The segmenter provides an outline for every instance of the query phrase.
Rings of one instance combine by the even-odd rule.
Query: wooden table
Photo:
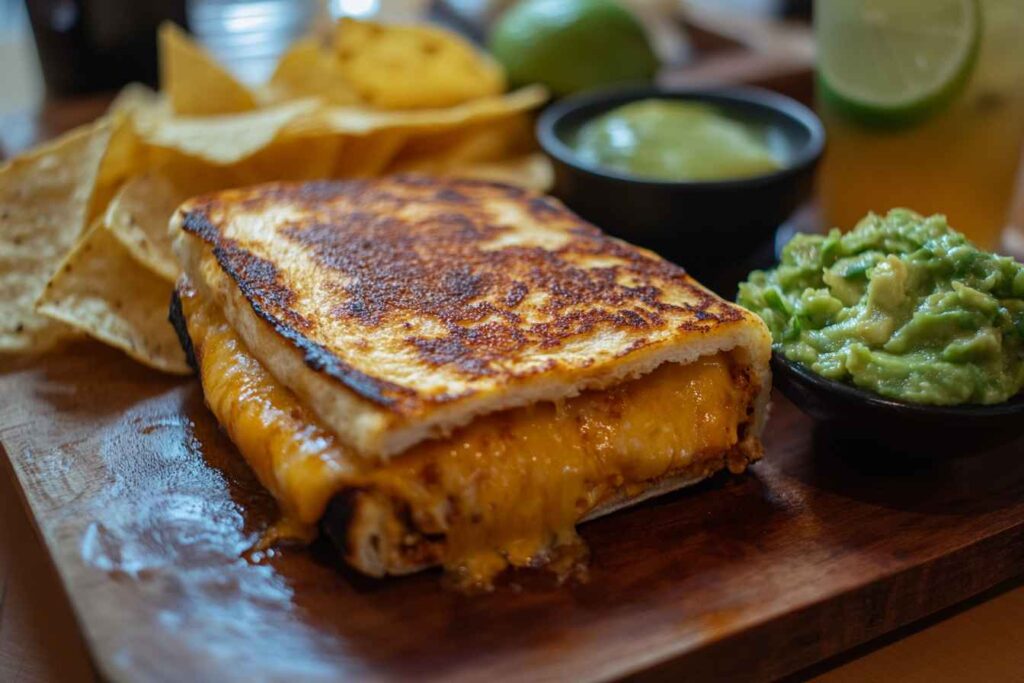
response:
[[[1001,586],[962,606],[863,647],[794,677],[798,680],[834,681],[907,681],[1020,680],[1024,662],[1024,582]],[[5,460],[0,456],[0,681],[87,681],[96,679],[89,657],[62,588],[27,515]],[[49,106],[40,117],[8,117],[0,120],[0,140],[11,150],[94,117],[104,107],[104,97],[57,106]]]
[[[0,457],[0,680],[13,682],[20,681],[88,681],[93,679],[92,667],[84,644],[61,586],[49,559],[24,509],[18,488],[13,479],[5,458]]]
[[[704,588],[704,596],[729,595],[738,587],[734,579],[746,569],[733,552],[721,553],[722,548],[753,548],[744,538],[745,531],[735,529],[734,521],[748,517],[743,529],[755,530],[754,536],[766,539],[757,543],[758,555],[774,559],[746,558],[764,565],[756,571],[759,577],[785,566],[796,576],[807,576],[808,566],[830,566],[833,559],[846,558],[860,571],[882,570],[884,577],[914,576],[896,585],[855,593],[859,597],[837,599],[833,609],[819,610],[814,618],[792,619],[784,629],[761,629],[765,637],[787,651],[793,650],[798,661],[816,661],[815,653],[840,652],[841,643],[860,643],[865,627],[869,633],[881,633],[893,623],[904,623],[899,614],[918,609],[915,605],[943,605],[970,595],[992,582],[983,578],[990,570],[1000,577],[1013,577],[1020,555],[1017,531],[999,532],[1014,520],[1024,502],[1019,473],[1004,480],[989,480],[989,475],[1016,461],[1008,451],[986,460],[954,462],[955,470],[944,468],[919,474],[930,477],[913,486],[913,482],[879,478],[850,467],[840,459],[825,457],[811,465],[801,454],[811,425],[780,398],[774,422],[780,429],[768,438],[768,450],[779,457],[761,464],[752,476],[704,490],[700,510],[689,505],[685,497],[675,503],[667,502],[605,520],[605,524],[588,526],[584,534],[606,553],[604,568],[593,567],[595,583],[610,589],[608,595],[620,595],[644,575],[642,559],[660,557],[664,566],[681,567],[696,558],[707,558],[707,569],[722,581],[721,590],[702,583],[699,574],[691,574],[691,588]],[[133,456],[112,480],[126,476],[132,491],[163,490],[168,471],[177,483],[182,476],[200,478],[183,484],[183,490],[208,492],[212,510],[236,500],[235,494],[257,490],[249,477],[233,494],[223,489],[224,481],[238,483],[233,477],[242,476],[241,470],[232,475],[200,465],[174,469],[180,460],[151,457],[154,452],[173,452],[181,436],[176,430],[152,430],[149,419],[162,426],[185,423],[203,445],[202,452],[185,450],[180,453],[210,458],[209,462],[228,463],[230,444],[217,436],[213,422],[203,409],[195,388],[141,373],[132,380],[134,366],[114,351],[94,345],[62,358],[47,359],[46,370],[32,369],[26,376],[15,372],[8,377],[23,379],[4,383],[5,392],[18,397],[16,403],[2,408],[6,416],[0,436],[18,457],[23,478],[27,472],[50,472],[45,489],[55,482],[57,487],[42,495],[38,483],[29,487],[34,493],[36,509],[47,528],[51,544],[55,537],[65,539],[61,552],[67,577],[69,557],[78,557],[86,537],[73,529],[96,519],[97,508],[89,506],[95,487],[80,487],[89,472],[101,471],[115,460],[102,460],[103,444],[118,443],[121,437],[133,439]],[[3,580],[0,620],[0,681],[87,681],[93,678],[88,658],[61,587],[18,500],[18,492],[4,466],[0,479],[0,520],[0,576]],[[1024,588],[1003,585],[969,605],[957,607],[943,622],[862,657],[864,651],[840,656],[849,662],[836,668],[835,661],[797,675],[797,681],[816,677],[821,681],[846,680],[1012,680],[1015,673],[1024,670],[1024,630],[1016,627],[1024,610]],[[372,613],[380,618],[363,623],[370,630],[352,642],[377,643],[381,634],[372,635],[373,623],[391,623],[401,606],[419,601],[415,614],[437,614],[439,621],[427,619],[427,632],[441,632],[465,640],[466,633],[447,629],[457,607],[437,592],[433,577],[421,577],[418,585],[406,580],[404,593],[397,596],[375,591],[369,602],[327,566],[317,568],[309,563],[301,565],[314,572],[294,574],[302,558],[296,556],[292,567],[279,567],[289,578],[285,584],[314,589],[314,594],[306,594],[304,607],[292,615],[298,620],[320,601],[338,599],[313,621],[345,640],[333,615],[348,615],[357,623]],[[101,587],[94,577],[78,584],[77,605],[84,610],[82,598],[89,596],[93,618],[101,611],[122,621],[107,622],[112,629],[135,623],[152,631],[156,624],[132,603],[131,581],[126,585],[115,579]],[[975,558],[958,564],[938,560],[921,571],[901,569],[905,560],[926,558],[927,552],[943,559],[951,549],[965,549],[974,542],[964,523],[979,532],[992,533],[995,540],[987,544],[989,561],[980,563],[977,551],[967,551]],[[531,596],[539,600],[556,600],[565,614],[586,612],[603,601],[574,586],[570,597],[557,590]],[[866,534],[836,521],[848,514],[869,528],[880,516],[890,519],[899,550],[893,552],[877,528]],[[504,618],[518,616],[520,627],[527,628],[530,611],[520,612],[521,596],[505,600],[492,600],[489,606]],[[641,538],[644,530],[655,528],[662,530],[639,547],[640,553],[625,565],[621,564],[623,548],[616,538]],[[803,590],[793,584],[773,597],[770,586],[792,584],[784,573],[759,584],[765,604],[777,603],[777,598]],[[91,424],[97,413],[51,403],[54,396],[78,396],[82,406],[111,406],[100,424]],[[669,624],[684,618],[677,605],[661,611],[652,604],[644,609],[650,625]],[[707,625],[725,634],[735,617],[718,606],[706,613],[715,617]],[[743,670],[763,666],[784,666],[784,662],[768,665],[769,653],[752,655],[749,642]],[[210,570],[195,572],[181,566],[165,576],[204,581]],[[86,370],[95,374],[90,384],[79,383],[74,391],[53,393],[49,387],[76,387],[74,378]],[[197,536],[186,513],[185,532],[159,537],[169,543]],[[970,514],[958,515],[956,503],[971,492],[975,493]],[[801,544],[811,565],[782,551],[795,543]],[[637,650],[624,631],[615,643],[624,653]],[[216,595],[210,594],[213,615],[235,603],[234,596],[218,607]],[[169,664],[174,658],[164,651],[159,657],[142,657],[138,660]],[[172,591],[165,604],[168,615],[178,608],[177,594]],[[119,594],[123,599],[98,603],[95,588],[108,597]],[[719,669],[707,659],[695,659],[704,672]],[[410,657],[423,659],[411,640],[404,646]],[[238,586],[249,575],[229,577],[225,587]],[[142,412],[121,413],[125,405],[146,405]],[[812,635],[821,626],[832,635],[817,641]],[[167,420],[180,406],[189,406],[184,417]],[[553,642],[566,644],[567,634],[556,629]],[[105,638],[107,667],[111,662],[111,638]],[[65,433],[68,440],[57,447],[51,437]],[[664,629],[653,628],[653,632],[665,647]],[[466,650],[456,658],[462,661],[481,650]],[[835,568],[849,580],[850,564]],[[626,620],[637,612],[630,608],[617,613]],[[127,637],[125,652],[141,644]],[[171,550],[168,557],[179,557],[186,545]],[[158,560],[150,571],[155,578],[162,571]],[[832,528],[823,537],[814,535],[824,525]],[[232,561],[216,570],[227,572],[237,564]],[[147,585],[158,588],[169,584],[158,579]],[[127,593],[108,590],[118,585],[128,588]],[[118,407],[116,396],[132,397]],[[826,625],[814,625],[822,619],[839,619]],[[659,583],[670,587],[672,580],[650,584],[653,591]],[[681,637],[693,639],[694,632],[684,630]],[[73,423],[79,425],[77,433],[66,432]],[[71,575],[80,574],[88,568],[71,569]],[[612,577],[626,575],[626,581],[618,583]],[[96,621],[91,622],[93,638],[97,636]],[[663,545],[661,538],[674,538],[670,545]],[[222,634],[218,631],[208,634],[214,641]],[[55,466],[60,458],[70,458],[64,465]],[[32,414],[44,416],[32,422],[27,421]],[[675,604],[669,595],[663,605]],[[375,607],[368,614],[365,609],[371,602]],[[136,432],[147,436],[136,442]],[[818,540],[807,541],[807,531]],[[552,652],[542,647],[540,657]],[[27,411],[20,418],[14,415],[20,410]],[[983,599],[999,594],[997,601]],[[472,619],[472,609],[462,615]],[[225,642],[219,642],[219,652],[224,650]],[[641,620],[635,628],[647,628]],[[864,613],[876,615],[865,621]],[[794,445],[787,450],[786,438]],[[720,547],[719,539],[730,539]],[[632,576],[634,566],[641,573]],[[162,504],[151,511],[166,509]],[[150,510],[144,504],[137,510]],[[828,584],[816,579],[815,585]],[[116,530],[109,538],[118,538]],[[112,641],[122,643],[120,636]],[[534,653],[532,648],[520,651]]]

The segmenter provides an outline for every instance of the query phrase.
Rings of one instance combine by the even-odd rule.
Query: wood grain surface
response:
[[[93,672],[82,637],[73,617],[66,597],[45,550],[40,543],[23,506],[20,493],[4,457],[0,459],[0,525],[0,681],[12,683],[49,682],[75,683],[92,680]]]
[[[371,581],[340,570],[322,548],[255,553],[251,548],[273,516],[274,507],[205,410],[197,383],[149,373],[110,349],[85,343],[44,359],[18,361],[0,379],[0,437],[78,616],[100,672],[113,680],[389,679],[448,680],[604,680],[630,674],[659,678],[685,672],[689,679],[734,676],[763,681],[792,672],[1004,581],[1024,567],[1024,469],[1017,466],[1022,443],[967,459],[913,466],[835,452],[794,407],[777,398],[765,460],[742,478],[722,478],[587,525],[582,531],[593,552],[590,582],[558,587],[520,576],[522,586],[475,598],[443,591],[437,572],[388,581]]]

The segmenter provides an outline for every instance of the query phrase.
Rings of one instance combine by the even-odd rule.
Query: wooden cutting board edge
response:
[[[740,676],[745,680],[772,680],[798,671],[917,620],[958,603],[1020,575],[1024,564],[1024,525],[1008,523],[979,540],[964,544],[952,553],[935,555],[924,563],[883,576],[870,583],[850,586],[825,598],[798,603],[783,611],[765,614],[761,620],[738,629],[721,629],[719,638],[710,638],[692,650],[680,650],[670,642],[657,643],[647,658],[633,656],[627,664],[606,666],[598,681],[628,676],[643,680],[673,680],[684,674],[687,678],[706,679]],[[18,493],[53,563],[77,621],[89,645],[94,667],[102,677],[116,681],[123,670],[104,659],[111,655],[98,645],[102,639],[93,634],[75,593],[69,590],[74,583],[60,559],[59,539],[40,527],[40,521],[51,515],[41,492],[33,492],[30,481],[39,477],[24,468],[32,450],[20,420],[0,419],[0,446],[17,483]],[[0,418],[18,415],[18,406],[0,406]],[[846,625],[837,631],[835,624]]]
[[[1011,527],[952,553],[936,557],[929,563],[894,573],[876,582],[854,587],[823,600],[813,601],[708,643],[702,647],[675,658],[664,658],[651,662],[649,667],[626,675],[636,681],[678,681],[682,675],[688,680],[745,680],[772,681],[790,675],[970,599],[986,591],[1024,575],[1024,527]],[[843,623],[855,627],[837,638],[828,638],[827,623]],[[974,573],[963,570],[968,565],[976,567]],[[779,658],[779,652],[789,652],[787,659]]]
[[[749,680],[755,671],[757,680],[770,681],[799,671],[959,603],[1019,576],[1024,565],[1024,527],[1010,527],[954,553],[937,557],[929,563],[891,574],[886,580],[855,587],[824,600],[814,601],[676,656],[658,651],[643,668],[609,673],[608,681],[624,675],[635,681],[679,680],[680,675],[692,680],[708,680],[742,676]],[[73,593],[69,593],[69,580],[56,560],[57,551],[39,525],[37,513],[22,480],[25,475],[0,438],[0,449],[35,532],[42,541],[88,646],[90,659],[99,679],[117,681],[117,668],[108,666]],[[844,623],[856,627],[837,638],[829,638],[827,623]],[[974,573],[962,570],[968,565],[976,567]],[[778,652],[789,652],[786,659],[778,658]]]
[[[0,432],[0,459],[4,464],[0,465],[3,470],[0,475],[11,477],[15,484],[12,488],[16,491],[22,508],[25,512],[32,530],[38,540],[45,550],[45,554],[51,569],[58,580],[59,588],[68,605],[75,622],[87,645],[85,649],[89,663],[97,680],[115,680],[103,668],[96,654],[97,650],[87,625],[87,621],[80,612],[78,604],[69,590],[70,583],[56,560],[57,554],[48,537],[39,526],[38,517],[23,483],[21,471],[9,453]]]

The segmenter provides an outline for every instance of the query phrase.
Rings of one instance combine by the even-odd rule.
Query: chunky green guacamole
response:
[[[586,122],[575,134],[572,144],[582,161],[645,178],[668,181],[715,180],[746,177],[768,173],[782,167],[759,131],[746,124],[728,117],[711,106],[678,100],[648,99],[623,105]]]
[[[1024,389],[1024,267],[1011,259],[981,251],[950,227],[942,216],[923,217],[906,209],[894,209],[884,217],[868,215],[847,235],[833,229],[828,235],[798,235],[785,247],[779,267],[769,271],[754,271],[740,287],[738,303],[761,315],[771,330],[777,351],[828,378],[845,381],[893,399],[926,404],[999,403]]]

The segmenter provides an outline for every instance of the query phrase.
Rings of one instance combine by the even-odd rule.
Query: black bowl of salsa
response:
[[[825,137],[822,125],[814,113],[793,99],[761,89],[741,87],[678,90],[653,87],[643,87],[586,93],[558,101],[542,112],[537,124],[537,139],[553,162],[555,173],[554,194],[581,216],[610,233],[634,243],[651,248],[700,276],[714,275],[721,266],[746,258],[769,239],[773,233],[811,193],[813,170],[822,153]],[[659,180],[600,164],[582,157],[574,145],[580,130],[587,123],[626,104],[648,100],[698,102],[744,126],[760,132],[779,163],[777,168],[753,175],[715,180]]]

